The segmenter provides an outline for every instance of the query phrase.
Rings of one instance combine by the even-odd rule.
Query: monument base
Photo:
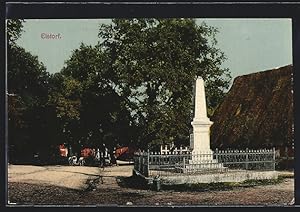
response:
[[[196,164],[198,163],[190,164],[186,164],[184,168],[180,168],[182,169],[178,172],[185,173],[213,173],[217,172],[220,173],[227,172],[228,168],[223,166],[223,165],[224,164],[215,162],[213,163],[212,161],[208,161],[204,163],[203,162]]]
[[[192,163],[199,161],[209,161],[213,160],[213,151],[209,149],[208,150],[202,151],[197,151],[193,150],[191,154],[192,154],[192,159],[188,162]]]
[[[223,163],[219,163],[217,159],[213,159],[213,151],[211,150],[206,150],[208,151],[198,152],[192,151],[192,159],[188,161],[188,163],[184,165],[184,167],[179,171],[182,173],[192,173],[211,172],[226,172],[228,168],[226,167],[224,167]]]
[[[279,172],[275,171],[252,171],[238,170],[234,171],[228,170],[227,172],[219,173],[200,173],[181,175],[172,175],[172,174],[165,176],[161,176],[161,183],[164,184],[168,185],[183,184],[188,184],[209,183],[214,183],[235,182],[233,183],[243,182],[247,180],[257,180],[278,179]]]

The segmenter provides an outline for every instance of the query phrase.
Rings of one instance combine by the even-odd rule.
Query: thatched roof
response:
[[[275,146],[282,146],[292,144],[293,110],[292,75],[292,65],[280,68],[246,75],[235,78],[232,86],[225,98],[222,104],[219,105],[211,119],[214,123],[211,127],[211,144],[213,148],[263,148]]]

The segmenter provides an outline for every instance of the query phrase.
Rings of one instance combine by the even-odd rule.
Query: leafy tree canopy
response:
[[[8,42],[7,51],[7,64],[8,110],[9,140],[10,150],[9,152],[12,160],[16,157],[32,157],[32,153],[44,148],[45,149],[52,142],[51,137],[56,131],[53,132],[51,128],[53,126],[50,122],[47,105],[49,92],[49,80],[50,74],[46,71],[46,67],[39,61],[37,56],[32,55],[32,54],[16,44],[16,41],[21,35],[24,20],[7,20],[7,27]]]
[[[196,76],[202,76],[206,82],[207,100],[209,111],[212,111],[220,102],[223,97],[225,88],[228,88],[231,77],[228,70],[220,67],[225,58],[224,54],[216,47],[217,42],[215,36],[218,31],[214,28],[208,26],[204,23],[197,25],[194,19],[114,19],[112,23],[102,25],[99,31],[99,37],[102,39],[101,46],[110,59],[109,64],[111,69],[119,78],[120,89],[125,93],[132,104],[131,111],[142,130],[139,136],[139,142],[145,144],[151,143],[158,144],[172,142],[187,142],[189,133],[191,117],[193,89],[193,86]]]
[[[216,47],[217,42],[216,38],[217,30],[203,23],[199,25],[192,19],[114,19],[111,24],[104,24],[99,27],[99,43],[94,46],[82,44],[74,50],[61,71],[50,75],[38,58],[17,45],[15,41],[21,36],[23,20],[8,20],[7,24],[8,46],[8,86],[9,92],[18,96],[9,98],[10,136],[10,144],[24,145],[29,148],[39,146],[42,150],[46,145],[64,143],[70,144],[78,151],[82,146],[99,147],[104,143],[110,147],[121,145],[131,145],[144,149],[155,147],[172,142],[184,145],[188,145],[193,113],[193,88],[196,76],[202,76],[206,84],[206,91],[209,115],[211,115],[224,96],[224,90],[228,88],[231,77],[228,69],[221,68],[221,64],[226,58],[222,51]]]
[[[7,36],[8,44],[10,45],[15,44],[15,41],[20,37],[23,30],[23,24],[25,21],[21,19],[8,19],[7,22]]]
[[[109,60],[99,45],[93,47],[87,45],[81,44],[79,49],[74,50],[70,59],[66,61],[66,65],[61,72],[61,75],[69,79],[69,84],[72,80],[80,87],[79,92],[77,95],[81,101],[80,113],[78,118],[79,128],[77,141],[78,139],[82,145],[98,147],[104,143],[111,147],[116,145],[117,143],[128,144],[131,142],[130,133],[131,126],[130,125],[131,119],[130,114],[125,105],[118,84],[118,76],[116,76],[116,72],[108,66]]]

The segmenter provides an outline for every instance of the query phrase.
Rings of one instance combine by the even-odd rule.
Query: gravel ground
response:
[[[8,193],[9,205],[73,205],[124,206],[176,206],[205,205],[256,205],[281,206],[288,205],[294,197],[294,182],[293,178],[287,178],[282,182],[278,184],[261,186],[234,188],[230,190],[216,191],[186,191],[182,192],[169,190],[156,192],[156,191],[138,188],[129,188],[125,182],[132,174],[133,165],[116,166],[103,169],[96,167],[72,166],[37,166],[9,165],[8,170]]]

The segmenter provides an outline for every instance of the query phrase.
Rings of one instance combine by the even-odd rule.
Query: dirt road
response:
[[[106,205],[117,206],[121,205],[136,206],[155,206],[200,205],[287,205],[292,199],[294,195],[294,180],[291,178],[287,178],[281,183],[273,185],[259,186],[244,188],[234,188],[230,190],[216,191],[191,192],[168,191],[161,191],[157,192],[152,190],[146,189],[127,187],[125,182],[132,174],[132,165],[108,167],[103,170],[96,167],[72,166],[31,166],[9,165],[8,170],[8,197],[10,204],[27,205],[97,205],[101,206]]]

